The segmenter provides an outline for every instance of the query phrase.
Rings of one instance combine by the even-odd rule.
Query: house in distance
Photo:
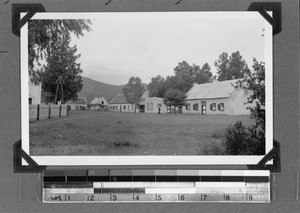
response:
[[[107,106],[108,105],[108,101],[103,97],[95,97],[90,103],[90,104],[101,105]]]
[[[106,97],[96,97],[90,102],[89,107],[89,109],[92,110],[98,110],[102,109],[107,108],[109,103],[108,102],[105,98]]]
[[[87,107],[87,102],[86,97],[78,97],[76,101],[67,101],[66,103],[70,108],[72,110],[85,110]]]
[[[112,99],[109,103],[109,111],[118,112],[135,112],[135,108],[134,104],[132,104],[128,103],[124,94],[118,94],[117,96]],[[138,113],[138,110],[137,111]]]

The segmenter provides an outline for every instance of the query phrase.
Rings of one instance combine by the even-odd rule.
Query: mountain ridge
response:
[[[85,77],[81,76],[81,77],[83,81],[83,85],[82,90],[78,93],[78,97],[86,97],[88,103],[89,103],[96,97],[104,97],[108,102],[116,96],[116,95],[124,93],[123,92],[123,87],[124,89],[125,85],[113,85],[94,80],[87,77]]]

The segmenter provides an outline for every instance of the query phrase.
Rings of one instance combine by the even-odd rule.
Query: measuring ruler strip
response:
[[[49,171],[44,173],[43,192],[43,201],[52,203],[67,202],[151,202],[243,202],[266,203],[270,203],[270,186],[269,171],[227,170],[223,171],[217,170],[136,170],[129,171],[119,170],[85,170],[73,171]],[[133,181],[140,179],[144,181]]]
[[[266,195],[256,194],[252,195],[244,194],[236,194],[230,193],[222,194],[218,193],[188,194],[182,194],[184,193],[176,194],[137,194],[112,193],[114,194],[55,194],[57,195],[49,194],[43,194],[43,201],[47,203],[76,202],[82,203],[85,202],[134,202],[138,201],[151,202],[182,202],[186,201],[195,202],[241,202],[264,203],[269,203],[269,197]]]

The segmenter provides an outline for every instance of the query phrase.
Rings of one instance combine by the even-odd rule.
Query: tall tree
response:
[[[67,37],[70,37],[70,34],[73,33],[78,37],[83,36],[83,32],[91,30],[90,26],[92,22],[88,19],[82,20],[62,20],[57,19],[53,20],[30,20],[28,24],[28,46],[29,60],[29,74],[31,82],[37,83],[39,80],[38,72],[34,66],[35,63],[39,64],[40,60],[46,59],[49,54],[53,48],[59,46],[59,41]]]
[[[224,52],[223,53],[219,55],[219,59],[213,64],[216,66],[218,75],[217,79],[220,81],[228,80],[237,79],[243,78],[245,73],[249,71],[249,69],[246,62],[242,57],[239,51],[238,51],[231,53],[231,56]]]
[[[185,61],[181,62],[179,62],[177,66],[174,69],[175,77],[177,78],[176,80],[177,84],[176,87],[172,86],[174,87],[172,88],[176,88],[185,93],[190,90],[193,85],[195,81],[195,73],[193,68],[194,67],[190,65]]]
[[[164,94],[165,90],[165,83],[164,85],[165,80],[164,78],[159,75],[151,79],[151,81],[148,86],[149,92],[149,97],[158,97],[162,98]]]
[[[123,88],[123,92],[125,96],[128,103],[135,104],[135,113],[136,111],[137,105],[140,103],[142,95],[144,94],[145,90],[145,88],[143,84],[142,85],[142,80],[138,77],[131,77],[128,82],[127,85]]]
[[[171,80],[172,84],[170,85],[172,88],[176,88],[185,93],[189,91],[192,87],[194,83],[199,83],[197,84],[212,82],[212,78],[213,79],[210,66],[206,62],[200,69],[200,66],[195,64],[191,65],[190,65],[185,61],[179,63],[178,64],[174,69],[175,77],[174,75],[173,79],[169,79],[169,81]]]
[[[216,60],[214,64],[216,66],[217,70],[217,75],[218,75],[217,79],[220,81],[229,80],[227,75],[228,75],[229,62],[230,60],[228,54],[225,52],[223,52],[223,53],[219,55],[219,59]]]
[[[211,68],[208,63],[206,63],[202,66],[201,70],[199,66],[194,64],[193,67],[193,68],[195,75],[195,83],[199,84],[212,82],[213,78],[213,75],[211,71],[210,72]]]
[[[164,97],[163,101],[165,105],[170,106],[174,106],[175,108],[175,115],[176,113],[176,107],[180,106],[184,106],[186,103],[186,98],[187,98],[186,94],[178,89],[170,88],[168,89],[167,89],[164,95]]]
[[[57,43],[49,50],[48,55],[46,62],[46,65],[44,65],[41,72],[39,72],[43,90],[50,92],[54,94],[56,93],[57,84],[57,80],[61,77],[64,82],[63,87],[63,91],[64,101],[75,99],[77,98],[77,93],[81,91],[82,87],[82,82],[80,74],[83,72],[80,67],[80,63],[75,63],[80,56],[80,54],[76,54],[77,49],[75,44],[75,46],[70,48],[70,37],[67,36],[61,40],[57,41]],[[59,100],[62,98],[58,97],[58,99]]]

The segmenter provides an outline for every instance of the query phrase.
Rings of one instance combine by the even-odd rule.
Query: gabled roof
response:
[[[194,84],[194,85],[187,93],[187,99],[208,99],[221,98],[225,98],[229,97],[229,94],[233,92],[235,88],[234,87],[239,79],[235,79],[235,80],[222,81],[218,82],[199,84]]]
[[[108,101],[103,97],[96,97],[89,103],[94,104],[101,104],[103,100],[104,101]]]
[[[87,102],[86,97],[78,97],[76,101],[67,101],[67,104],[76,104],[87,105]]]
[[[117,96],[112,99],[109,103],[110,104],[127,104],[128,103],[125,96],[123,95],[125,94],[118,94]]]

